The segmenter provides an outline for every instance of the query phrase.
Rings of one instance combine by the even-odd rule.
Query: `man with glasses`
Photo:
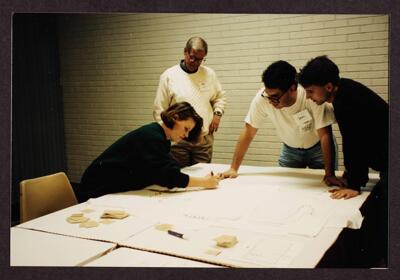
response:
[[[224,178],[234,178],[238,176],[238,170],[250,144],[267,117],[269,117],[276,128],[277,134],[283,144],[278,162],[281,167],[325,169],[324,182],[328,185],[342,185],[341,181],[335,176],[335,168],[337,163],[331,125],[335,122],[333,110],[331,105],[318,106],[306,98],[306,94],[303,88],[299,87],[296,80],[296,69],[286,61],[281,60],[271,64],[262,74],[262,78],[265,88],[261,89],[254,97],[245,120],[245,126],[238,140],[230,169],[219,175]]]
[[[187,102],[191,104],[195,110],[203,119],[203,124],[202,135],[197,144],[183,140],[178,143],[174,143],[171,147],[171,155],[178,163],[182,167],[189,166],[201,162],[210,163],[212,158],[213,138],[213,133],[217,131],[225,108],[226,102],[225,94],[215,73],[211,68],[203,65],[208,50],[208,46],[205,40],[199,37],[193,37],[188,40],[184,49],[184,58],[176,65],[168,69],[161,75],[154,103],[153,112],[154,120],[161,121],[160,113],[177,102]]]

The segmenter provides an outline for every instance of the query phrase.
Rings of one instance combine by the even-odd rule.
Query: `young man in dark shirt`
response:
[[[219,179],[214,176],[208,175],[204,177],[191,177],[181,172],[178,164],[170,155],[171,141],[178,142],[183,139],[195,142],[199,138],[203,123],[201,118],[188,102],[181,102],[173,105],[161,113],[162,124],[156,123],[150,123],[128,133],[115,142],[93,161],[83,174],[77,195],[80,203],[88,199],[111,193],[142,189],[152,184],[156,184],[170,188],[178,187],[182,188],[196,186],[201,186],[207,188],[215,188],[218,184]]]
[[[388,130],[389,110],[388,105],[380,96],[364,85],[354,80],[339,77],[339,69],[335,63],[325,56],[319,56],[309,61],[299,73],[299,83],[306,89],[307,97],[320,105],[326,102],[332,103],[335,115],[342,137],[345,170],[342,177],[345,187],[331,190],[333,198],[338,199],[342,198],[347,199],[358,195],[361,189],[368,181],[369,168],[380,172],[380,179],[369,198],[370,203],[365,203],[361,211],[365,217],[361,232],[366,232],[374,238],[365,242],[373,245],[363,245],[370,254],[380,255],[386,259],[387,247],[387,228],[388,146]],[[361,237],[366,239],[365,234]]]

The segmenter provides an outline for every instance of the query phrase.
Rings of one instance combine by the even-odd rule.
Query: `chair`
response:
[[[20,182],[20,221],[21,223],[56,211],[77,204],[77,200],[69,180],[64,172],[60,172],[53,174],[36,178],[24,180]]]

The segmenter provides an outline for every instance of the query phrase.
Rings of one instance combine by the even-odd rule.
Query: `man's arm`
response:
[[[334,166],[335,158],[335,152],[333,142],[331,125],[317,130],[320,138],[322,152],[323,154],[325,170],[324,182],[329,186],[339,186],[339,188],[334,189],[330,190],[331,194],[331,198],[335,199],[339,199],[343,198],[345,199],[349,199],[358,195],[359,191],[351,189],[347,187],[345,181],[340,179],[335,176]]]
[[[252,141],[258,130],[258,129],[251,126],[250,124],[246,123],[245,126],[242,131],[237,142],[234,154],[232,160],[230,169],[220,174],[220,177],[225,178],[233,178],[237,177],[238,170],[241,164],[250,144]]]
[[[329,126],[324,127],[317,130],[320,140],[324,163],[324,167],[325,171],[324,181],[329,187],[334,185],[343,187],[344,185],[343,181],[336,177],[334,168],[335,164],[335,151],[333,141],[332,128],[329,124]]]
[[[214,93],[210,101],[214,112],[218,112],[222,114],[224,113],[226,104],[226,92],[223,90],[221,85],[214,71],[213,73]]]
[[[219,128],[220,122],[222,116],[214,114],[214,115],[209,127],[209,134],[214,134],[212,133],[217,132],[218,128]]]
[[[213,109],[214,114],[212,122],[210,124],[209,129],[209,133],[212,134],[218,130],[220,123],[221,118],[224,113],[226,104],[226,95],[224,90],[222,90],[222,87],[214,72],[214,78],[215,94],[210,101]]]
[[[167,109],[171,104],[171,97],[169,93],[168,83],[168,79],[165,75],[165,74],[160,75],[160,79],[155,99],[153,105],[153,117],[155,121],[160,122],[161,120],[161,112]]]

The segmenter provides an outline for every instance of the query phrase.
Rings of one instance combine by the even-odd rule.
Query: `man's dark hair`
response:
[[[279,60],[269,65],[267,69],[263,72],[262,76],[262,80],[265,86],[266,87],[272,89],[278,88],[284,92],[288,91],[293,84],[297,85],[296,76],[296,69],[292,65],[285,61]]]
[[[187,42],[185,48],[183,49],[187,52],[190,52],[191,48],[197,51],[203,50],[201,51],[204,51],[206,55],[208,51],[208,45],[206,41],[203,38],[199,37],[191,37]]]
[[[168,128],[173,129],[176,120],[186,120],[190,118],[194,120],[195,124],[194,128],[189,132],[189,135],[186,140],[193,142],[197,142],[201,134],[203,124],[203,120],[197,113],[193,107],[187,102],[179,102],[172,105],[161,113],[161,118],[163,122]]]
[[[299,82],[303,87],[307,87],[312,85],[323,86],[330,82],[334,85],[338,84],[340,79],[339,74],[339,69],[337,65],[325,55],[319,56],[308,61],[306,65],[300,70],[299,77]]]

